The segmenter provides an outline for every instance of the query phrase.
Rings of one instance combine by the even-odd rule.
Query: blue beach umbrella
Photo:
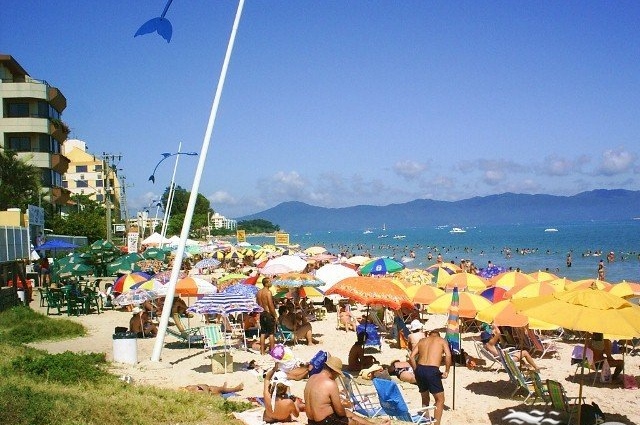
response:
[[[257,293],[259,289],[254,285],[246,284],[242,283],[238,283],[227,287],[222,290],[221,293],[226,293],[240,295],[247,298],[254,298]]]
[[[262,312],[264,309],[257,304],[254,297],[250,298],[242,295],[222,292],[220,293],[207,294],[191,306],[187,311],[202,314],[219,314],[228,316],[230,314],[239,313]]]
[[[402,263],[392,258],[386,257],[382,257],[369,262],[363,265],[359,272],[364,276],[369,275],[383,275],[400,271],[406,267]]]

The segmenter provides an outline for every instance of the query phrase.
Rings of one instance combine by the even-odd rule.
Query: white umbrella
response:
[[[315,271],[315,276],[326,283],[318,288],[324,292],[334,285],[334,284],[343,279],[350,277],[354,277],[358,275],[356,271],[349,267],[339,264],[326,264]]]
[[[307,264],[305,260],[298,256],[294,255],[282,255],[282,256],[270,259],[267,262],[261,271],[265,275],[264,269],[267,269],[271,266],[283,266],[289,269],[284,272],[290,271],[297,272],[302,272],[306,268]]]

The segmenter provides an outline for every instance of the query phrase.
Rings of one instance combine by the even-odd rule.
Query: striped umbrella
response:
[[[274,286],[285,287],[300,287],[304,286],[311,287],[316,287],[323,286],[325,282],[313,275],[306,273],[291,272],[282,274],[273,279],[272,283]]]
[[[263,308],[258,305],[254,299],[246,297],[242,295],[221,292],[221,293],[208,294],[189,307],[187,311],[202,314],[217,314],[226,315],[238,313],[262,312]]]
[[[214,258],[206,258],[201,260],[194,264],[194,268],[200,269],[211,268],[215,268],[219,266],[221,264],[220,261]]]
[[[247,298],[254,298],[259,289],[255,285],[240,283],[238,283],[227,287],[222,290],[221,293],[227,293],[239,295],[243,296]]]
[[[384,275],[397,272],[401,270],[405,267],[402,263],[392,258],[386,257],[382,257],[369,262],[365,264],[361,267],[360,272],[363,276],[372,275]]]
[[[461,346],[459,324],[459,297],[458,288],[454,287],[452,292],[451,303],[449,308],[445,339],[446,339],[450,347],[451,352],[459,355],[461,352]],[[452,405],[452,409],[455,409],[455,372],[456,368],[455,366],[456,362],[454,360],[453,374]]]
[[[459,316],[466,318],[474,318],[477,312],[491,305],[491,302],[479,295],[467,292],[461,292],[459,295]],[[453,292],[449,293],[446,293],[435,300],[430,304],[427,311],[433,314],[447,314],[452,301]]]
[[[492,286],[486,289],[479,294],[485,298],[494,303],[507,299],[506,295],[507,291],[506,289],[499,287]]]
[[[158,298],[158,294],[154,291],[143,289],[138,288],[138,289],[131,290],[116,297],[113,301],[114,304],[122,306],[129,305],[139,305],[149,300],[152,300]]]
[[[470,273],[463,272],[452,275],[451,274],[451,278],[443,282],[443,286],[437,285],[440,287],[445,289],[445,291],[451,291],[456,287],[460,290],[466,290],[472,292],[480,292],[487,288],[487,282],[482,278],[474,274]]]
[[[167,270],[158,273],[153,276],[154,279],[163,284],[165,284],[169,282],[171,275],[172,271],[171,270]],[[178,279],[182,278],[187,277],[187,273],[183,271],[180,271],[178,275]]]
[[[117,279],[114,283],[113,288],[113,292],[123,293],[129,290],[133,285],[149,280],[152,277],[148,274],[143,272],[131,272],[133,273],[126,274]]]

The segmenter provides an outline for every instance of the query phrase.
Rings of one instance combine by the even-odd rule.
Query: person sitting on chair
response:
[[[481,333],[481,340],[487,350],[488,351],[495,356],[499,356],[497,345],[500,341],[501,331],[497,326],[493,325],[491,333],[486,330]],[[540,370],[530,354],[527,350],[515,350],[505,354],[510,356],[515,362],[526,362],[533,370],[538,371]]]
[[[603,360],[607,361],[610,367],[615,367],[614,371],[611,376],[612,380],[617,379],[623,369],[624,363],[623,359],[617,359],[612,356],[612,352],[611,341],[608,339],[604,339],[602,333],[593,333],[592,339],[587,341],[587,348],[591,348],[593,352],[593,358],[594,364],[601,365]]]
[[[357,340],[351,348],[349,352],[348,361],[348,369],[352,372],[360,372],[361,370],[370,368],[373,364],[378,363],[374,356],[369,355],[365,355],[364,346],[368,336],[367,332],[361,332],[357,334]]]
[[[293,332],[295,341],[301,338],[305,338],[307,341],[307,345],[313,345],[319,341],[313,339],[312,334],[312,325],[301,316],[294,313],[292,304],[288,304],[284,306],[279,307],[279,325],[284,329],[282,330]]]
[[[355,331],[356,329],[355,325],[355,321],[352,314],[351,309],[349,305],[345,303],[340,305],[339,314],[338,312],[340,324],[344,327],[347,332],[351,330]]]
[[[148,337],[151,336],[155,337],[157,334],[157,326],[150,321],[149,316],[147,312],[142,310],[140,307],[137,306],[132,309],[133,314],[130,320],[129,330],[134,333],[140,338]]]

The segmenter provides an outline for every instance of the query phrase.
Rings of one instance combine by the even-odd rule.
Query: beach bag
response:
[[[635,377],[631,375],[624,374],[623,377],[623,385],[625,389],[638,389],[638,384]]]
[[[605,419],[605,415],[600,408],[596,403],[592,402],[591,404],[585,404],[581,405],[581,416],[580,425],[596,425],[604,423]]]
[[[315,354],[313,358],[308,362],[311,367],[309,371],[309,376],[311,376],[322,371],[323,368],[328,358],[328,352],[321,350]]]
[[[605,359],[602,365],[600,378],[602,383],[611,383],[612,379],[610,366],[607,360]]]

